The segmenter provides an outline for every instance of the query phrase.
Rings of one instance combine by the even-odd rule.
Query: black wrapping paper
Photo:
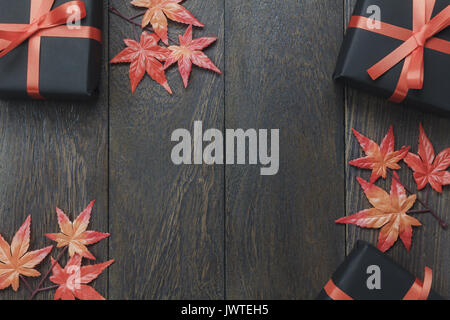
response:
[[[333,275],[332,279],[336,286],[355,300],[402,300],[417,278],[397,264],[389,257],[371,245],[362,241],[358,241],[354,249]],[[367,279],[371,276],[367,272],[368,267],[374,265],[379,266],[381,273],[381,289],[376,289],[370,290],[367,285]],[[443,300],[432,289],[428,298],[430,300]],[[317,299],[320,300],[332,300],[323,289]]]
[[[401,45],[402,41],[369,31],[356,28],[349,28],[344,39],[334,75],[335,80],[342,80],[359,89],[365,90],[384,97],[388,99],[393,93],[396,87],[403,67],[404,60],[374,82],[368,74],[367,70]],[[448,74],[450,67],[450,55],[425,48],[424,59],[425,68],[424,85],[423,90],[410,90],[408,95],[404,102],[409,105],[418,107],[424,111],[437,112],[445,116],[450,116],[450,78]],[[412,30],[413,18],[413,0],[357,0],[353,15],[371,17],[371,13],[368,13],[368,6],[377,5],[381,10],[381,21],[387,23]],[[450,4],[450,0],[437,0],[433,13],[433,18]],[[450,42],[450,27],[435,36]]]
[[[62,99],[66,100],[79,99],[85,99],[95,96],[98,87],[102,48],[101,44],[97,41],[92,39],[49,37],[41,37],[39,92],[45,99]],[[28,40],[0,59],[0,98],[29,98],[26,88],[27,84]],[[30,14],[30,0],[0,0],[0,23],[29,24]],[[85,2],[87,15],[81,22],[81,26],[89,26],[101,29],[102,23],[102,9],[103,5],[101,0],[82,0]],[[55,0],[53,9],[72,0]]]

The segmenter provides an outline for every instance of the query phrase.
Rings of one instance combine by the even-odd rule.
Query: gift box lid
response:
[[[75,99],[80,100],[88,99],[96,96],[99,80],[102,55],[102,46],[100,41],[89,36],[81,36],[77,29],[85,29],[95,30],[94,34],[101,33],[103,9],[102,1],[94,0],[82,0],[87,16],[76,22],[80,24],[64,36],[59,35],[51,36],[45,33],[40,38],[39,50],[30,51],[29,38],[0,59],[0,98],[30,98],[29,87],[30,70],[37,74],[39,95],[46,99],[69,100]],[[0,30],[7,29],[9,24],[16,24],[25,26],[30,24],[30,13],[32,6],[35,8],[44,4],[44,1],[28,0],[0,0],[0,17]],[[51,11],[63,5],[70,5],[71,0],[47,0],[45,3],[52,3]],[[30,64],[30,56],[39,62]]]
[[[344,81],[354,87],[388,99],[392,96],[397,87],[404,64],[404,59],[376,80],[372,80],[367,71],[377,63],[404,43],[404,41],[382,34],[378,34],[375,30],[364,29],[357,27],[349,27],[343,41],[334,74],[334,79]],[[424,80],[423,89],[417,90],[409,90],[404,102],[409,105],[417,107],[423,111],[436,112],[445,116],[450,116],[450,79],[444,70],[450,70],[450,54],[434,50],[426,47],[424,51]],[[413,0],[357,0],[352,17],[374,18],[374,7],[379,8],[380,19],[382,23],[400,28],[404,31],[412,33],[413,15]],[[449,4],[449,0],[436,0],[433,10],[432,18],[444,10]],[[448,27],[433,37],[450,42],[450,28]]]

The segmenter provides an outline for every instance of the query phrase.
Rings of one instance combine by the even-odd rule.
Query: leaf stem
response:
[[[415,214],[426,213],[430,213],[430,211],[428,210],[411,210],[406,212],[408,213],[406,214]]]
[[[141,14],[138,14],[129,18],[131,20],[133,20],[140,17],[144,15],[144,13],[139,13]]]
[[[31,294],[33,291],[33,290],[28,282],[24,276],[20,275],[19,276],[20,278],[30,292]]]
[[[29,300],[33,300],[37,293],[38,293],[45,290],[41,290],[41,288],[46,279],[49,277],[50,273],[55,265],[57,264],[62,257],[65,252],[66,252],[68,247],[66,245],[60,252],[51,266],[45,274],[41,279],[38,285],[35,290],[33,290]]]
[[[38,289],[38,292],[48,291],[51,290],[56,289],[60,286],[58,285],[54,285],[52,286],[46,287]]]
[[[446,230],[448,228],[448,224],[434,212],[434,210],[430,208],[426,202],[417,197],[417,201],[423,205],[426,209],[438,222],[442,228]],[[409,188],[402,183],[399,178],[396,177],[391,170],[388,170],[388,171],[392,177],[394,179],[401,185],[402,185],[409,194],[414,194],[414,192]]]
[[[133,32],[134,37],[135,39],[139,39],[138,32],[136,31],[136,27],[135,25],[131,25]]]

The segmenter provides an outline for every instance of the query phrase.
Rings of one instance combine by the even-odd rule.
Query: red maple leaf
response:
[[[53,247],[51,246],[38,250],[27,252],[29,247],[30,237],[30,230],[31,218],[29,215],[12,239],[11,247],[0,234],[0,289],[5,289],[11,285],[14,291],[17,291],[19,287],[19,276],[36,277],[40,276],[39,272],[33,268],[40,263],[49,254]]]
[[[146,27],[150,23],[153,29],[166,45],[169,44],[168,40],[167,27],[168,23],[167,18],[180,23],[188,24],[200,27],[205,26],[197,20],[189,11],[179,4],[184,0],[135,0],[131,2],[134,6],[148,8],[143,17],[142,24],[142,28]]]
[[[202,68],[208,69],[220,74],[222,73],[205,54],[201,51],[216,41],[218,39],[214,37],[203,37],[192,40],[192,25],[190,25],[183,36],[179,35],[179,40],[180,46],[171,46],[168,48],[171,52],[163,68],[166,69],[176,62],[178,61],[178,66],[180,74],[182,77],[185,88],[187,87],[189,78],[191,72],[192,64],[194,64]]]
[[[385,253],[397,240],[399,236],[409,252],[411,246],[412,232],[412,226],[421,226],[421,223],[416,219],[408,215],[407,212],[414,204],[416,200],[416,195],[406,196],[406,192],[403,186],[394,178],[392,182],[390,194],[375,185],[357,177],[357,179],[370,202],[375,208],[364,210],[350,216],[339,219],[335,222],[345,224],[352,224],[366,228],[382,228],[380,232],[377,248]]]
[[[98,293],[95,289],[87,285],[89,283],[98,277],[102,272],[105,269],[112,264],[114,260],[99,264],[93,265],[81,266],[82,257],[78,255],[74,255],[67,263],[64,269],[51,257],[51,262],[53,266],[50,281],[60,286],[56,290],[54,297],[55,300],[75,300],[75,298],[82,300],[105,300],[105,298]]]
[[[370,169],[373,171],[369,182],[373,183],[380,177],[386,178],[388,168],[395,170],[400,169],[398,162],[406,156],[410,148],[411,147],[402,147],[402,149],[398,151],[394,151],[394,138],[393,127],[391,126],[387,134],[383,140],[380,146],[376,143],[353,129],[353,133],[359,142],[366,155],[366,157],[361,158],[350,161],[349,164],[364,169]]]
[[[422,190],[428,183],[432,186],[432,188],[438,192],[442,193],[442,185],[450,185],[450,172],[446,171],[450,164],[450,147],[444,150],[436,156],[433,146],[427,136],[421,124],[420,123],[419,148],[418,155],[412,153],[408,153],[404,160],[407,164],[414,172],[413,177],[414,175],[418,190]]]
[[[159,61],[165,61],[170,53],[168,49],[158,45],[159,38],[155,33],[150,34],[143,32],[141,36],[140,43],[131,39],[123,39],[127,47],[111,60],[111,63],[130,63],[129,77],[130,79],[132,92],[134,93],[138,85],[147,71],[151,78],[160,84],[172,95],[172,91],[167,81],[163,66]]]
[[[72,223],[62,210],[56,207],[58,221],[61,231],[60,233],[45,234],[45,236],[52,240],[58,242],[57,247],[69,246],[69,254],[72,258],[76,253],[83,257],[94,260],[96,259],[89,251],[86,246],[92,244],[96,243],[105,238],[110,236],[110,234],[93,231],[86,231],[89,223],[92,210],[95,201],[91,201],[87,207],[79,215]]]

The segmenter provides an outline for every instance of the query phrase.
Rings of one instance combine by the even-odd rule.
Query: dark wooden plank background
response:
[[[344,255],[344,233],[331,222],[344,212],[343,155],[344,144],[343,133],[342,90],[334,86],[330,79],[342,37],[342,3],[333,0],[321,1],[286,1],[282,2],[254,0],[250,1],[226,1],[225,37],[226,85],[226,128],[280,128],[280,172],[274,177],[259,176],[259,166],[226,166],[226,277],[227,299],[249,298],[284,299],[313,298]]]
[[[129,94],[128,65],[111,68],[110,89],[110,229],[112,234],[110,252],[118,258],[115,267],[110,270],[111,298],[179,299],[186,298],[220,299],[224,298],[223,285],[224,268],[223,261],[224,172],[222,166],[175,166],[171,160],[171,150],[175,144],[170,141],[171,133],[177,128],[185,128],[191,131],[196,120],[203,120],[203,127],[223,129],[224,115],[224,78],[211,73],[194,68],[188,89],[184,90],[177,67],[170,68],[168,79],[174,92],[172,97],[160,86],[147,77],[134,95]],[[194,29],[194,36],[218,36],[220,40],[205,52],[223,69],[223,16],[224,10],[223,1],[210,1],[186,1],[186,7],[208,26],[205,30]],[[110,34],[110,56],[117,54],[123,47],[122,39],[133,34],[129,25],[111,17]],[[113,1],[115,5],[130,17],[137,11],[129,6],[129,1]],[[175,35],[184,32],[185,25],[171,25],[172,39],[178,39]]]
[[[57,231],[55,207],[60,207],[73,218],[93,199],[97,199],[90,228],[112,234],[111,238],[91,248],[100,262],[113,257],[117,262],[93,285],[109,299],[253,299],[296,299],[313,298],[359,238],[375,243],[379,232],[333,224],[335,218],[367,208],[368,204],[355,180],[356,176],[368,177],[368,173],[345,165],[348,161],[362,154],[350,131],[353,127],[380,142],[391,124],[395,124],[396,146],[409,145],[417,152],[418,124],[422,122],[437,151],[449,146],[449,119],[419,112],[333,83],[331,75],[354,0],[287,0],[283,1],[189,0],[183,3],[207,27],[194,29],[194,37],[217,36],[220,40],[205,51],[225,74],[221,76],[194,67],[189,87],[184,89],[176,66],[168,70],[168,80],[175,94],[171,96],[147,76],[134,95],[130,93],[127,65],[109,66],[107,62],[123,48],[122,38],[133,37],[132,27],[116,17],[107,15],[105,2],[105,46],[100,98],[90,103],[0,101],[0,233],[9,241],[28,214],[32,214],[32,249],[51,244],[41,234]],[[191,130],[195,120],[202,120],[204,128],[280,129],[280,172],[274,177],[261,177],[258,166],[176,166],[171,162],[171,132],[179,127]],[[408,254],[399,242],[388,254],[420,277],[426,264],[434,269],[434,288],[445,297],[450,297],[449,252],[450,233],[441,229],[429,215],[419,216],[425,226],[415,229],[412,251]],[[449,220],[448,187],[442,196],[432,195],[434,208]],[[0,292],[0,299],[20,299],[27,296],[22,283],[18,294],[9,289]],[[113,4],[128,16],[136,13],[127,0],[112,0]],[[172,39],[183,32],[186,26],[171,22],[169,28]],[[412,186],[411,173],[404,169],[401,178]],[[51,293],[39,295],[40,299],[52,298]]]

